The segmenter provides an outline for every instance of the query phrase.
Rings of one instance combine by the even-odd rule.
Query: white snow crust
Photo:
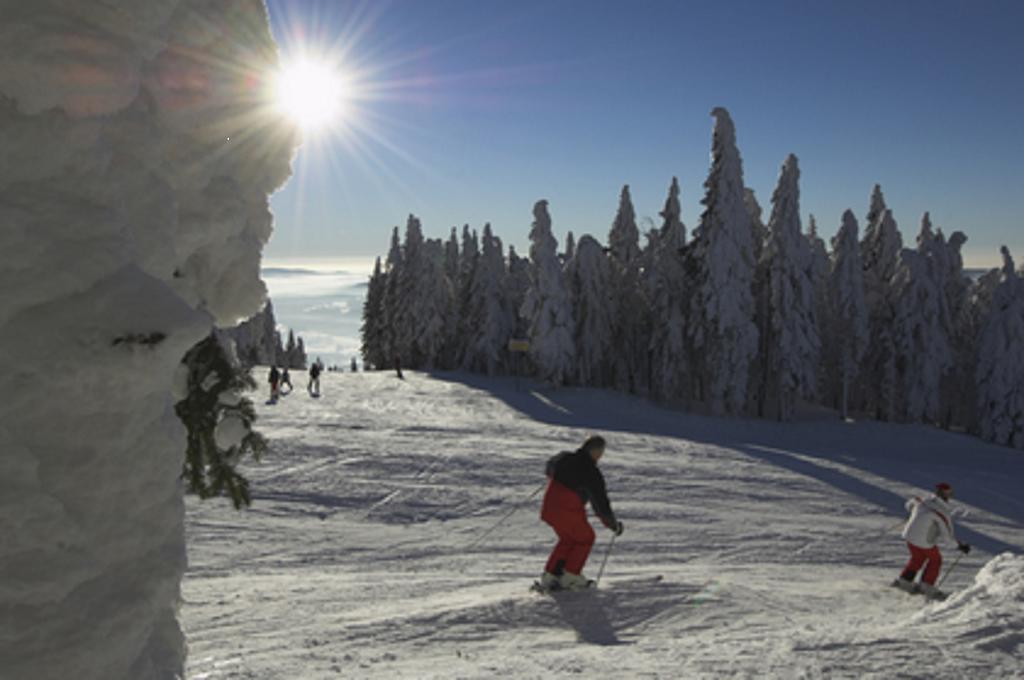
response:
[[[961,631],[960,637],[965,643],[981,651],[989,650],[1013,655],[1024,661],[1024,555],[1004,553],[989,561],[977,574],[972,584],[930,611],[923,611],[915,617],[914,621],[928,624],[942,623]]]
[[[286,179],[294,138],[262,104],[261,74],[275,66],[276,54],[262,3],[244,0],[218,2],[143,0],[131,4],[79,2],[0,2],[0,336],[0,571],[0,676],[6,680],[173,678],[184,672],[184,642],[177,619],[180,582],[185,569],[184,510],[180,481],[185,436],[172,408],[181,356],[216,323],[231,324],[255,311],[266,293],[259,279],[259,254],[272,226],[266,196]]]
[[[488,678],[1013,678],[1022,675],[1024,507],[1017,492],[1024,465],[1019,452],[930,427],[850,422],[803,412],[790,424],[695,416],[656,407],[643,399],[595,389],[547,388],[509,378],[406,371],[404,382],[385,372],[325,374],[320,400],[298,392],[271,406],[259,405],[260,427],[271,442],[263,463],[249,467],[255,506],[241,516],[226,503],[186,501],[190,557],[182,613],[190,644],[189,679]],[[545,461],[554,453],[575,446],[590,432],[600,432],[610,443],[601,463],[617,515],[625,522],[597,590],[553,598],[528,592],[555,538],[537,516]],[[939,477],[955,484],[958,537],[974,545],[942,587],[953,594],[946,603],[930,603],[888,587],[909,556],[898,532],[905,498],[926,492]],[[595,521],[599,539],[584,572],[595,578],[612,536]],[[473,543],[520,503],[520,507],[489,538]]]

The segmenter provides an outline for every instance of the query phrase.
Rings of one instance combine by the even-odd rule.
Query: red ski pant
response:
[[[555,573],[560,562],[565,572],[576,574],[581,573],[595,541],[595,533],[587,519],[586,512],[582,502],[576,494],[559,483],[552,481],[545,496],[541,517],[555,532],[559,539],[552,551],[545,567],[546,572]]]
[[[933,585],[939,575],[942,562],[941,554],[937,546],[929,548],[922,548],[908,542],[907,545],[911,555],[901,575],[904,579],[912,581],[921,567],[926,566],[921,579],[922,583]]]

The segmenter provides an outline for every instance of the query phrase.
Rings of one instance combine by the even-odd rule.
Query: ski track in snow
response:
[[[994,553],[1024,548],[1024,508],[1018,500],[1024,464],[1021,454],[929,428],[811,419],[795,424],[704,418],[661,409],[641,399],[599,390],[544,390],[507,379],[407,372],[404,382],[385,372],[323,375],[323,398],[311,400],[301,388],[272,407],[258,399],[259,428],[272,442],[263,462],[247,467],[255,499],[252,509],[238,514],[224,501],[186,502],[189,557],[182,612],[190,646],[189,679],[396,678],[535,678],[568,675],[626,678],[763,677],[794,678],[1024,678],[1024,614],[991,614],[983,592],[959,609],[957,599],[931,605],[887,587],[907,557],[897,529],[902,501],[943,476],[958,488],[955,504],[968,509],[959,534],[977,547],[951,575],[945,589],[964,589]],[[595,430],[610,440],[603,465],[614,507],[627,528],[615,545],[598,590],[552,597],[529,592],[554,538],[537,516],[541,494],[523,502],[542,483],[545,460]],[[595,522],[599,535],[586,572],[595,576],[611,536]],[[523,506],[485,541],[467,547],[515,505]]]

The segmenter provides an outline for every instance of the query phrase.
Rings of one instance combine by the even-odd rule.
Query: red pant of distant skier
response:
[[[908,542],[907,545],[911,554],[902,574],[902,578],[912,581],[920,569],[927,562],[921,582],[933,585],[939,575],[942,562],[941,553],[936,545],[929,548],[922,548]]]
[[[585,507],[578,494],[556,481],[550,480],[542,504],[541,519],[553,528],[559,539],[551,553],[545,568],[547,573],[558,573],[560,563],[566,572],[580,575],[595,541],[595,533],[587,519]]]

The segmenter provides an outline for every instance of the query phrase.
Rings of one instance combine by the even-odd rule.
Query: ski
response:
[[[543,585],[538,581],[534,581],[531,587],[531,591],[543,594],[553,595],[557,593],[562,593],[585,592],[594,588],[594,581],[590,580],[585,588],[571,589],[562,588],[561,586],[548,587]]]
[[[936,590],[929,594],[925,593],[918,584],[913,584],[912,588],[908,590],[904,585],[900,584],[898,580],[895,580],[888,585],[909,595],[919,595],[929,602],[937,601],[941,602],[949,598],[949,594],[941,591]]]
[[[586,588],[578,589],[566,589],[559,586],[549,587],[542,585],[539,581],[535,580],[530,587],[530,591],[542,594],[547,594],[580,592],[584,592],[595,589],[596,585],[594,580],[589,580]],[[630,584],[657,583],[662,581],[664,576],[660,574],[648,577],[641,577],[633,579],[626,579],[611,583],[614,585],[619,584]]]

